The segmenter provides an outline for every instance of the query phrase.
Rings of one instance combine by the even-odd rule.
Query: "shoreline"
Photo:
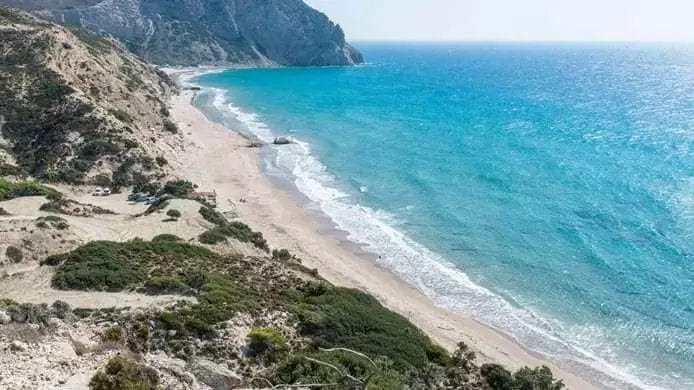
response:
[[[202,190],[217,190],[219,209],[223,212],[231,211],[255,230],[262,232],[272,247],[288,249],[303,260],[306,266],[317,269],[324,278],[337,285],[360,289],[374,296],[386,307],[404,316],[434,340],[449,350],[453,350],[458,342],[464,341],[479,354],[479,362],[496,362],[515,370],[525,365],[534,366],[546,365],[572,389],[598,389],[596,385],[575,374],[566,367],[561,367],[526,350],[507,336],[471,318],[451,312],[436,305],[432,300],[388,270],[371,261],[359,245],[348,241],[344,233],[335,228],[330,228],[329,218],[316,215],[317,211],[305,209],[297,197],[275,182],[262,171],[262,153],[260,148],[247,148],[248,140],[234,130],[209,120],[191,101],[194,91],[184,91],[172,98],[172,118],[179,124],[185,140],[184,151],[167,156],[176,172],[200,185]],[[171,76],[180,79],[183,73],[201,72],[197,69],[177,72]],[[246,203],[238,202],[243,197]]]

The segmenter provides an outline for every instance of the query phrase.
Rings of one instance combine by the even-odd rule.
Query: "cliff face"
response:
[[[27,9],[45,18],[116,37],[125,43],[129,49],[143,58],[157,64],[182,65],[186,66],[227,64],[319,66],[326,65],[351,65],[363,62],[361,54],[346,42],[342,29],[329,20],[327,16],[313,9],[300,0],[51,0],[0,0],[7,5]]]

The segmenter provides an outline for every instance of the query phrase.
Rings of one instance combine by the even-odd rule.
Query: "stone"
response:
[[[12,323],[12,318],[4,311],[0,311],[0,324],[4,325],[5,324],[9,324],[11,321]]]
[[[273,143],[276,145],[285,145],[290,144],[293,142],[287,137],[282,136],[280,137],[275,138]]]
[[[198,381],[203,383],[215,390],[226,390],[236,388],[240,386],[242,382],[241,378],[233,372],[222,366],[205,359],[194,359],[186,365],[186,370],[193,374],[193,375]]]
[[[10,345],[10,349],[14,351],[21,352],[25,351],[28,349],[28,345],[26,343],[16,340],[14,341],[12,341]]]

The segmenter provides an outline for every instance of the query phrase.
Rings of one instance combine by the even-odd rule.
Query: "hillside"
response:
[[[74,31],[36,19],[28,14],[10,13],[0,7],[0,101],[0,119],[2,117],[0,163],[5,164],[5,170],[14,170],[46,181],[79,184],[98,178],[101,182],[115,182],[116,186],[130,185],[138,181],[148,181],[146,177],[161,174],[164,168],[156,164],[157,144],[174,135],[164,130],[168,122],[166,104],[169,95],[175,88],[168,77],[125,50],[116,42],[94,37],[84,32]]]
[[[327,16],[313,9],[300,0],[146,0],[62,0],[2,0],[4,4],[29,10],[43,17],[73,26],[77,26],[118,38],[132,51],[144,59],[157,64],[192,66],[197,65],[219,65],[223,64],[316,66],[323,65],[351,65],[363,62],[361,54],[347,43],[342,29],[329,20]]]

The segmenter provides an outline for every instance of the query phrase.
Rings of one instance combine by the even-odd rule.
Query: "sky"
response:
[[[310,5],[324,12],[343,27],[349,40],[435,40],[512,41],[663,41],[694,42],[694,0],[304,0]]]

